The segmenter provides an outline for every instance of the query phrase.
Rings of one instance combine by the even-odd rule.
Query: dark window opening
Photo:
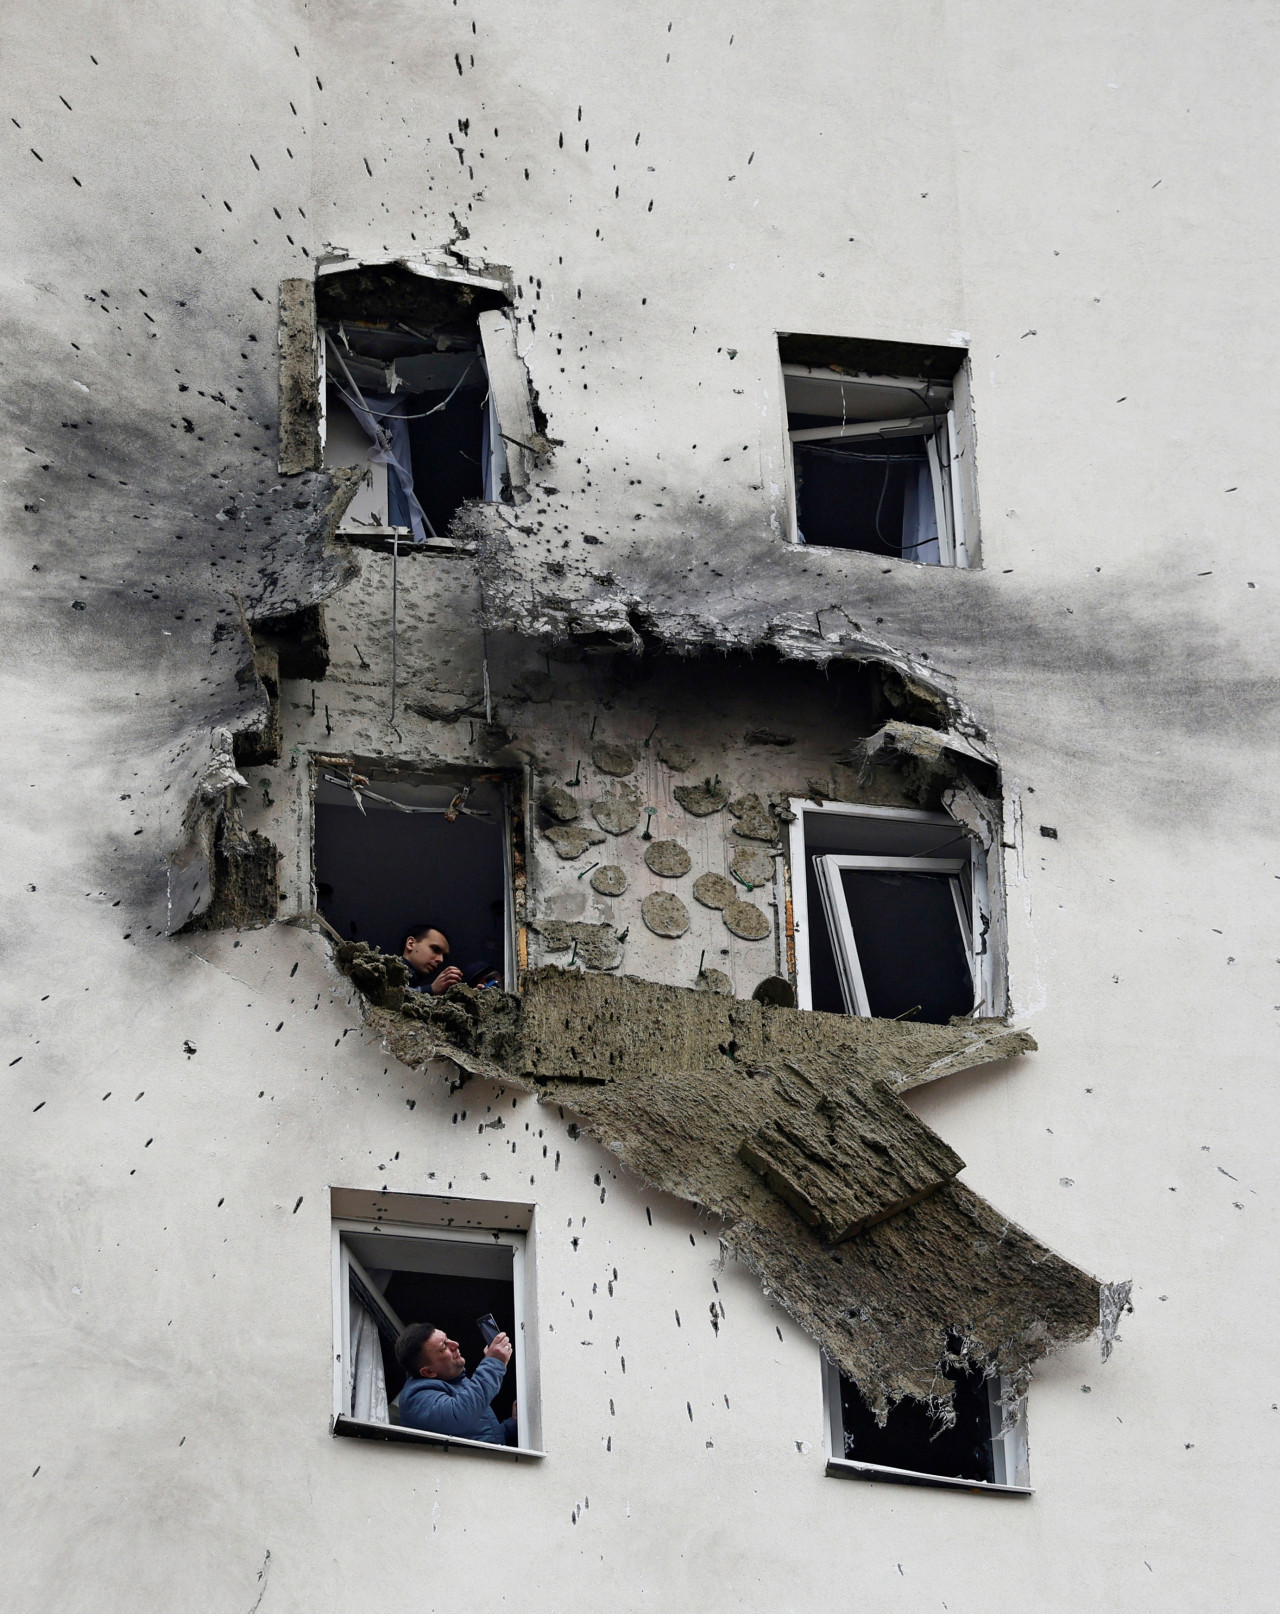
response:
[[[799,530],[806,544],[846,548],[914,560],[931,561],[938,546],[930,468],[921,440],[861,438],[850,441],[795,442],[794,455]]]
[[[318,909],[338,934],[399,956],[409,928],[423,922],[441,927],[450,944],[449,962],[468,972],[471,965],[489,964],[504,980],[509,967],[508,840],[513,786],[498,776],[405,776],[382,779],[319,763],[314,804],[314,865]]]
[[[810,1007],[817,1010],[938,1024],[973,1013],[978,992],[973,950],[972,887],[968,839],[952,818],[938,813],[880,810],[880,815],[805,811],[803,818],[807,930],[798,939],[807,949]]]
[[[800,543],[862,551],[931,565],[968,566],[972,495],[965,482],[968,429],[964,350],[784,334],[779,338],[796,495],[796,537]]]
[[[325,466],[360,466],[367,474],[342,521],[343,532],[376,536],[395,530],[417,542],[445,537],[456,514],[467,501],[500,498],[507,459],[491,395],[479,315],[506,303],[497,291],[417,275],[402,266],[388,265],[321,277],[317,284],[317,308],[325,381]]]
[[[856,942],[870,1016],[942,1024],[974,1010],[974,987],[971,963],[948,877],[916,872],[901,873],[889,870],[841,870],[840,878]]]
[[[998,1396],[992,1393],[999,1381],[988,1377],[980,1370],[948,1367],[942,1375],[954,1384],[954,1424],[948,1428],[922,1402],[906,1399],[894,1404],[882,1428],[854,1383],[839,1375],[840,1425],[843,1435],[843,1456],[846,1460],[934,1476],[1004,1484],[1004,1469],[1000,1454],[994,1449],[999,1441],[1000,1416]]]
[[[443,533],[463,502],[487,498],[486,471],[490,463],[488,445],[488,395],[482,358],[478,354],[465,373],[456,393],[436,388],[413,395],[413,409],[407,421],[413,483],[425,514],[437,533]],[[390,473],[391,525],[410,527],[410,510],[394,472]]]

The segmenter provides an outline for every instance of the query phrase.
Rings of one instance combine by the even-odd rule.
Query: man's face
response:
[[[418,938],[408,937],[404,945],[403,956],[412,967],[424,974],[432,974],[449,959],[449,944],[446,937],[438,930],[430,929]]]
[[[435,1378],[448,1381],[460,1377],[465,1371],[465,1362],[457,1342],[448,1338],[442,1330],[437,1329],[429,1337],[423,1347],[419,1376]]]

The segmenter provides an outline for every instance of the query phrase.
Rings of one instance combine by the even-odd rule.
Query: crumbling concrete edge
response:
[[[676,654],[709,650],[748,651],[771,647],[783,658],[821,667],[837,661],[876,663],[896,670],[922,697],[934,704],[956,744],[955,749],[995,764],[983,727],[959,699],[955,679],[929,663],[852,624],[837,633],[822,632],[820,617],[785,613],[771,618],[730,621],[692,613],[655,611],[652,601],[619,589],[599,588],[565,597],[562,586],[556,594],[518,591],[511,580],[523,575],[511,549],[513,532],[532,536],[536,530],[502,506],[486,506],[470,522],[468,536],[477,544],[479,568],[484,585],[484,627],[518,634],[546,647],[580,644],[596,650],[608,646],[629,654],[643,654],[647,639]],[[846,616],[838,606],[823,614]]]
[[[208,754],[189,791],[177,834],[166,855],[166,900],[162,931],[172,936],[206,912],[214,899],[212,884],[214,848],[228,814],[234,815],[235,792],[248,786],[234,764],[235,736],[262,730],[270,719],[271,698],[260,675],[254,636],[255,625],[286,613],[323,603],[347,585],[357,572],[357,563],[348,548],[336,538],[338,526],[364,475],[358,467],[320,473],[312,478],[328,495],[315,513],[312,540],[320,549],[310,564],[311,585],[286,601],[247,603],[237,595],[232,595],[241,643],[241,672],[253,689],[253,699],[208,729]],[[174,897],[174,872],[181,869],[204,893],[194,904]]]
[[[1038,1050],[1038,1043],[1028,1031],[1010,1027],[1002,1020],[975,1022],[975,1034],[962,1050],[934,1062],[915,1074],[902,1077],[894,1083],[897,1091],[906,1091],[979,1066]]]

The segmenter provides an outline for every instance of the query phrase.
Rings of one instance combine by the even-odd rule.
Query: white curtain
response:
[[[411,398],[397,399],[382,395],[370,395],[358,404],[347,401],[351,412],[370,438],[371,446],[365,454],[370,463],[385,464],[390,476],[398,480],[414,542],[425,542],[429,533],[436,536],[415,494],[408,426],[399,413],[412,402]]]
[[[378,1329],[368,1310],[352,1294],[350,1302],[350,1330],[351,1396],[350,1415],[355,1419],[384,1423],[389,1422],[385,1377]]]
[[[434,531],[414,492],[408,429],[400,415],[408,400],[379,395],[363,396],[333,338],[327,338],[326,352],[331,360],[329,375],[352,414],[372,443],[365,457],[372,463],[385,465],[389,473],[398,479],[409,516],[409,521],[415,542],[425,542],[429,531],[435,537]]]
[[[919,463],[914,479],[908,476],[904,494],[902,557],[920,563],[937,565],[941,563],[937,518],[934,501],[931,472],[928,461]]]

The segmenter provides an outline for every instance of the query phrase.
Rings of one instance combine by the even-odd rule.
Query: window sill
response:
[[[444,1450],[470,1451],[496,1458],[517,1461],[524,1459],[542,1459],[546,1454],[542,1451],[528,1448],[500,1446],[393,1425],[355,1419],[341,1414],[334,1417],[331,1424],[331,1435],[390,1443],[435,1447]]]
[[[944,563],[918,560],[912,557],[895,554],[881,554],[876,552],[838,544],[811,543],[794,538],[787,538],[784,545],[787,549],[803,553],[816,549],[826,554],[845,554],[865,556],[867,560],[880,563],[885,571],[899,564],[927,571],[944,573],[981,570],[982,566],[972,561],[967,565],[950,562]]]
[[[973,1493],[986,1492],[1008,1495],[1029,1496],[1034,1494],[1033,1487],[1013,1485],[928,1474],[890,1467],[833,1458],[829,1458],[826,1467],[827,1476],[851,1479],[966,1490]]]
[[[389,554],[397,550],[395,539],[399,538],[398,551],[399,556],[430,554],[435,555],[474,555],[477,548],[476,544],[443,537],[429,537],[422,543],[414,542],[410,528],[339,528],[337,536],[353,545]]]

